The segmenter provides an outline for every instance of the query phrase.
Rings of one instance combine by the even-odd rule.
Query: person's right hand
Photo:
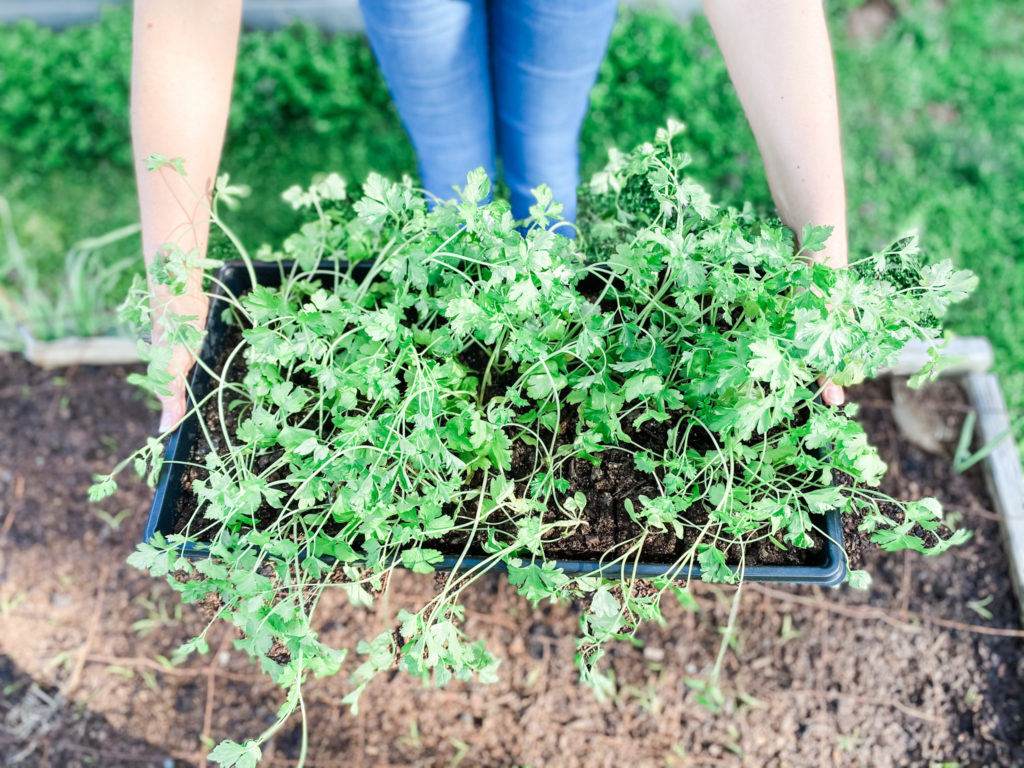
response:
[[[209,299],[204,293],[188,293],[182,296],[168,296],[166,289],[154,288],[151,300],[153,311],[153,327],[152,342],[154,346],[162,346],[171,343],[166,337],[165,328],[162,319],[165,314],[196,318],[191,323],[200,330],[204,329],[209,307]],[[191,350],[181,344],[173,345],[171,361],[167,370],[174,377],[169,387],[170,395],[158,396],[161,406],[161,416],[159,430],[162,433],[178,425],[187,412],[186,394],[188,375],[195,363],[195,355],[199,350]]]
[[[133,4],[131,100],[132,139],[139,196],[143,253],[149,266],[166,243],[175,243],[185,254],[196,248],[205,255],[211,203],[227,121],[241,21],[242,0],[223,0],[213,3],[203,0],[136,0]],[[201,270],[197,270],[184,296],[171,296],[165,286],[151,286],[152,338],[155,345],[167,345],[160,322],[165,311],[178,316],[193,316],[201,329],[210,306],[201,289]],[[194,364],[194,350],[173,349],[171,394],[160,398],[162,408],[161,431],[175,426],[187,412],[186,377]],[[156,153],[176,161],[152,171],[149,159]]]

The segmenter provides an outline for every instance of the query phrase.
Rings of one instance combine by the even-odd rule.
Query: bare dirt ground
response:
[[[737,646],[728,653],[725,677],[733,701],[717,715],[700,708],[686,678],[698,678],[712,666],[734,588],[700,586],[698,614],[667,606],[668,624],[642,629],[643,648],[620,644],[610,656],[620,693],[603,703],[578,686],[572,661],[578,614],[572,606],[531,606],[497,576],[481,580],[469,597],[467,629],[504,659],[497,685],[453,684],[443,691],[425,689],[401,673],[377,682],[364,694],[360,716],[350,716],[338,700],[349,688],[343,676],[310,685],[310,766],[808,766],[1024,766],[1024,644],[994,515],[978,474],[949,475],[949,456],[936,456],[901,440],[894,425],[889,385],[883,382],[854,391],[873,439],[893,467],[886,490],[907,497],[934,493],[976,533],[970,544],[942,558],[870,553],[866,565],[876,578],[870,591],[751,585],[744,587]],[[282,696],[231,644],[230,630],[214,628],[211,654],[169,670],[157,661],[204,625],[197,610],[179,603],[169,588],[123,563],[141,534],[151,492],[139,483],[125,483],[117,495],[93,506],[84,499],[93,472],[105,471],[142,441],[157,419],[116,369],[34,370],[16,357],[0,357],[0,766],[204,766],[204,752],[219,739],[253,737],[271,721]],[[321,634],[338,641],[372,636],[403,607],[433,594],[432,578],[402,573],[388,600],[370,614],[338,603]],[[300,740],[298,721],[279,732],[265,751],[265,766],[294,766]],[[943,385],[929,395],[928,404],[955,435],[965,408],[955,387]]]

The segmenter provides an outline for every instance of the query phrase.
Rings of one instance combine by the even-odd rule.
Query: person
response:
[[[499,151],[515,216],[524,217],[532,188],[547,182],[570,222],[575,214],[579,175],[578,138],[593,85],[611,33],[617,4],[610,0],[361,0],[367,34],[415,150],[425,190],[446,199],[471,169],[483,166],[493,180]],[[131,118],[144,252],[148,266],[164,243],[177,242],[183,250],[205,250],[210,225],[206,214],[222,151],[241,22],[241,0],[136,0],[134,7]],[[832,237],[817,257],[835,268],[847,264],[846,209],[834,68],[822,3],[803,0],[705,0],[705,10],[758,145],[780,219],[798,234],[806,223],[834,226]],[[208,311],[200,270],[193,272],[184,296],[172,296],[164,286],[151,285],[154,344],[163,344],[160,317],[167,313],[194,317],[201,326]],[[185,415],[185,376],[195,362],[190,349],[173,349],[171,394],[162,398],[161,432],[174,427]],[[155,152],[187,160],[187,181],[168,168],[149,172],[144,159]],[[827,404],[842,404],[842,388],[826,382],[822,395]],[[187,184],[202,192],[198,201]]]

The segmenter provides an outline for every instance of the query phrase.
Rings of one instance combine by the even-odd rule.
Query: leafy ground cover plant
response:
[[[236,643],[288,692],[277,722],[255,740],[222,743],[211,755],[223,765],[255,766],[262,744],[297,710],[304,714],[302,684],[308,675],[336,674],[351,649],[328,648],[316,636],[316,611],[325,589],[341,589],[355,605],[370,606],[397,566],[428,574],[447,556],[455,559],[431,602],[400,611],[397,626],[359,644],[347,703],[356,709],[361,691],[378,673],[397,667],[440,686],[453,678],[493,680],[500,661],[463,632],[461,594],[483,573],[499,566],[527,600],[576,599],[583,603],[576,659],[583,682],[606,694],[615,683],[599,664],[609,641],[633,638],[642,621],[659,621],[665,593],[692,607],[687,585],[697,567],[703,580],[740,583],[749,560],[812,549],[823,541],[817,515],[834,507],[858,516],[861,530],[884,549],[939,553],[970,536],[943,526],[938,501],[896,502],[874,490],[885,468],[855,420],[855,407],[827,408],[815,399],[822,376],[846,386],[876,372],[911,338],[935,339],[948,305],[967,296],[975,279],[947,263],[924,264],[911,238],[837,271],[812,262],[830,231],[808,226],[797,249],[792,232],[747,210],[718,207],[686,171],[691,158],[677,147],[681,125],[673,123],[629,154],[616,152],[584,191],[579,235],[573,240],[548,189],[539,187],[527,221],[515,222],[505,201],[482,204],[491,190],[483,171],[471,173],[457,201],[429,201],[411,184],[371,175],[354,201],[337,175],[284,196],[309,219],[276,253],[264,248],[257,257],[281,263],[281,285],[225,297],[237,334],[218,367],[200,359],[217,385],[195,401],[204,443],[189,468],[191,497],[176,533],[140,545],[129,562],[169,581],[187,603],[204,602],[241,631]],[[253,269],[237,237],[228,229],[204,262],[169,243],[152,274],[179,291],[189,269],[234,253]],[[116,473],[130,464],[153,482],[161,471],[162,443],[155,438],[92,487],[93,499],[113,492]],[[604,568],[599,574],[576,575],[557,567],[558,556],[589,546]],[[167,384],[166,356],[151,350],[149,372],[137,382],[156,393]],[[719,662],[699,687],[709,707],[723,702],[716,676],[728,643],[728,627]],[[662,576],[637,579],[636,565],[646,558],[664,563]],[[179,553],[187,541],[207,548],[210,556],[192,562]],[[207,649],[205,631],[182,647],[176,658]],[[199,332],[180,322],[176,338],[198,348]],[[139,321],[148,313],[144,295],[126,305]],[[220,180],[217,200],[231,199],[237,189]],[[612,539],[599,534],[609,514],[617,520]],[[869,576],[854,570],[849,582],[864,587]]]
[[[138,234],[139,225],[130,225],[116,229],[101,236],[80,241],[70,248],[65,257],[63,274],[56,278],[47,279],[40,275],[16,236],[11,208],[6,198],[0,194],[0,274],[5,279],[0,291],[0,349],[17,350],[24,344],[23,332],[43,341],[72,336],[88,337],[101,335],[118,329],[117,312],[111,308],[117,302],[112,296],[122,274],[131,268],[133,259],[122,259],[106,265],[95,266],[100,252]]]

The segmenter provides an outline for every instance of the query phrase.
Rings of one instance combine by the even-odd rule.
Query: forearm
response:
[[[772,194],[783,222],[798,234],[806,223],[835,227],[824,251],[815,256],[836,268],[847,265],[847,223],[834,64],[821,0],[705,0],[705,9],[761,153]]]
[[[164,243],[175,242],[185,251],[197,248],[205,252],[209,229],[208,209],[222,149],[227,120],[240,24],[241,0],[135,0],[134,11],[131,117],[134,156],[141,215],[143,250],[148,267]],[[185,160],[186,178],[182,178],[169,166],[153,172],[146,169],[146,158],[154,152]],[[198,270],[189,283],[188,298],[174,300],[171,305],[178,314],[196,314],[190,311],[201,291],[201,275]],[[161,305],[170,300],[166,288],[157,286],[154,291],[155,303]]]

